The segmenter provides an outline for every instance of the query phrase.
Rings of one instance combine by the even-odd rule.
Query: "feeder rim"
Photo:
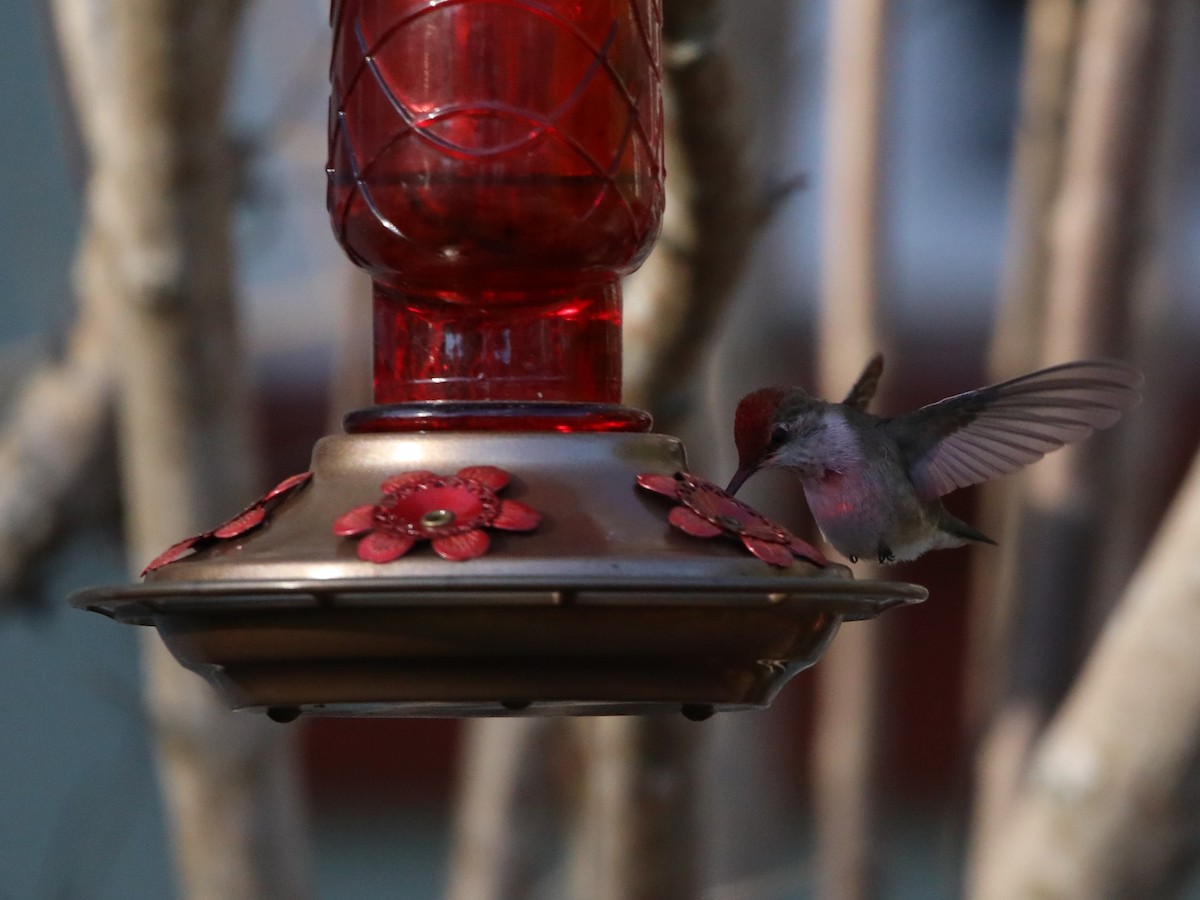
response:
[[[832,579],[827,577],[739,578],[735,584],[704,581],[587,578],[575,580],[549,576],[511,576],[501,578],[475,579],[468,585],[447,577],[244,580],[182,582],[165,580],[145,583],[93,587],[71,594],[70,605],[136,624],[152,624],[155,619],[173,614],[266,613],[286,610],[353,609],[393,609],[441,607],[498,609],[519,606],[730,607],[761,608],[783,603],[826,605],[830,612],[852,618],[865,613],[872,617],[892,607],[923,602],[929,593],[920,585],[872,580]]]

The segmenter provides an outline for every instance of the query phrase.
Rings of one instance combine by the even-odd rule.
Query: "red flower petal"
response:
[[[313,478],[313,473],[310,471],[291,476],[278,484],[261,499],[260,503],[265,503],[283,495],[298,489],[308,483]]]
[[[638,485],[644,488],[675,499],[679,499],[678,483],[674,477],[656,474],[640,474],[636,479]]]
[[[476,529],[456,535],[432,539],[431,543],[434,550],[438,555],[448,560],[461,561],[481,556],[487,551],[490,545],[490,539],[484,531]]]
[[[510,500],[502,500],[499,513],[492,523],[492,527],[512,531],[528,531],[537,527],[541,520],[541,513],[520,501]]]
[[[438,478],[436,474],[427,470],[420,470],[403,473],[389,477],[380,486],[381,491],[385,493],[395,493],[409,486],[432,481]]]
[[[501,491],[509,482],[510,476],[505,470],[491,466],[473,466],[458,470],[458,477],[475,481],[495,491]]]
[[[722,529],[685,507],[675,507],[669,512],[668,519],[671,524],[683,531],[694,536],[708,538],[722,534]]]
[[[178,542],[154,558],[142,571],[141,577],[177,560],[182,557],[207,535],[197,535]]]
[[[787,545],[789,550],[793,553],[821,567],[828,565],[828,561],[822,552],[807,542],[793,535]]]
[[[784,530],[752,508],[732,497],[716,486],[690,475],[679,491],[681,501],[700,515],[712,521],[720,523],[731,533],[748,535],[768,541],[781,539]]]
[[[340,516],[333,524],[333,533],[340,536],[356,536],[372,530],[375,526],[374,518],[376,505],[368,504],[353,509]]]
[[[212,532],[212,536],[222,540],[239,536],[262,524],[266,517],[266,511],[262,505],[256,505],[247,509]]]
[[[758,558],[772,565],[783,567],[790,566],[794,560],[792,553],[787,547],[781,544],[743,536],[741,541],[751,553]]]
[[[749,518],[743,505],[738,501],[725,495],[713,486],[703,482],[695,483],[684,482],[680,494],[681,500],[699,514],[714,520],[723,517],[740,522]]]
[[[415,543],[415,539],[377,531],[368,534],[359,541],[357,548],[357,556],[362,560],[375,563],[386,563],[399,558],[407,553]]]
[[[394,527],[427,536],[434,536],[450,527],[456,530],[471,526],[489,525],[496,512],[499,504],[495,495],[486,489],[452,477],[441,486],[421,486],[403,493],[390,495],[382,501],[381,508]],[[435,521],[444,512],[452,513],[453,517],[449,522],[431,523],[424,518],[429,514],[435,514]]]

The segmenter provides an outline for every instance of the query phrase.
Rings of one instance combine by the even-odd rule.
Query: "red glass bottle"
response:
[[[663,200],[660,0],[335,0],[328,201],[334,230],[346,252],[374,280],[374,386],[376,407],[350,417],[353,430],[467,427],[545,430],[639,430],[649,426],[644,413],[620,407],[620,278],[640,265],[658,233]]]

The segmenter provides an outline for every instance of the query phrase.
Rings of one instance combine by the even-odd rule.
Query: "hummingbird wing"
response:
[[[865,411],[876,392],[883,371],[884,361],[882,354],[877,353],[871,357],[843,402],[846,405]]]
[[[927,501],[957,489],[1015,472],[1061,446],[1083,440],[1095,431],[1113,425],[1124,411],[1140,403],[1141,374],[1121,361],[1088,360],[1058,365],[994,385],[956,395],[886,422],[886,427],[899,446],[909,474],[919,496]]]

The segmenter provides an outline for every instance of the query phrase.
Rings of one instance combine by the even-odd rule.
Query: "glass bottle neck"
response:
[[[346,426],[353,431],[384,431],[470,429],[586,431],[646,431],[650,425],[646,413],[621,407],[621,282],[608,279],[562,287],[517,291],[479,288],[427,291],[395,287],[379,280],[374,285],[374,399],[378,407],[350,414]]]

